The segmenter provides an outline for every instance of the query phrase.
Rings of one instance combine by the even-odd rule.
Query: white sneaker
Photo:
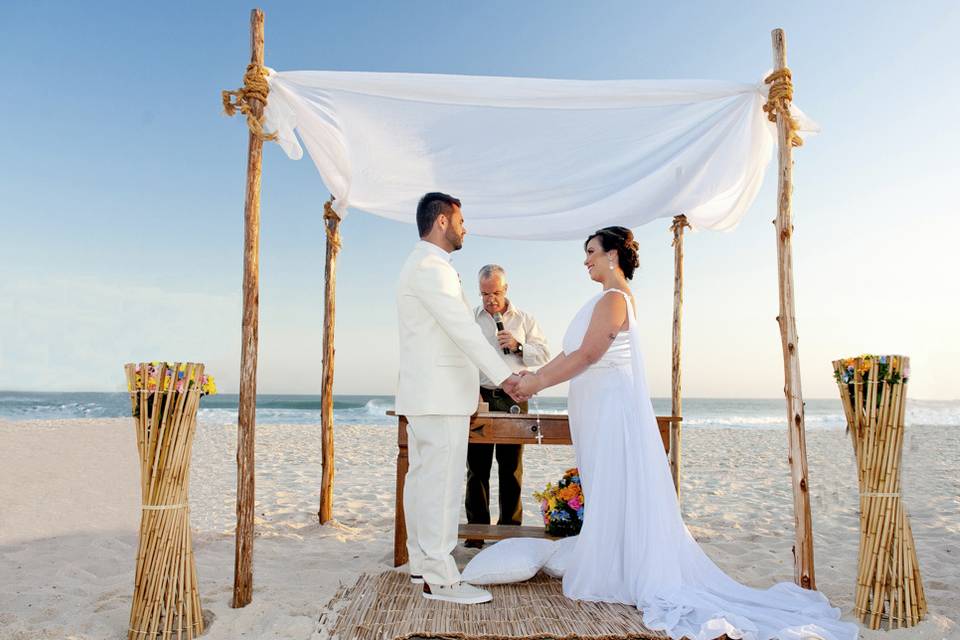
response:
[[[411,584],[419,585],[424,584],[424,580],[422,575],[414,574],[410,574],[410,580]]]
[[[446,586],[438,585],[431,585],[425,582],[423,583],[423,597],[427,599],[437,600],[461,604],[478,604],[488,602],[492,600],[492,596],[489,591],[476,587],[465,582],[461,582]]]

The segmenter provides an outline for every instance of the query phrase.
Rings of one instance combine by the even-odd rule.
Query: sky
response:
[[[912,359],[911,397],[958,400],[960,384],[952,366],[960,357],[957,251],[960,129],[953,114],[960,99],[955,35],[960,29],[960,5],[954,2],[882,3],[403,2],[262,2],[266,17],[266,64],[278,70],[315,69],[600,79],[695,78],[758,82],[771,67],[770,30],[785,28],[796,103],[824,129],[794,154],[794,251],[800,362],[805,397],[835,397],[830,360],[864,352],[906,354]],[[243,207],[247,134],[243,120],[223,116],[219,91],[239,87],[249,56],[249,4],[232,2],[78,3],[37,2],[9,4],[0,27],[0,53],[8,62],[0,94],[5,129],[0,150],[0,390],[122,390],[124,362],[161,359],[204,361],[224,392],[237,391],[240,354]],[[777,322],[775,159],[758,198],[737,230],[725,233],[705,231],[686,235],[682,392],[689,397],[782,398],[783,364]],[[321,205],[328,195],[310,159],[290,161],[276,145],[264,150],[260,263],[259,391],[266,393],[319,393],[321,381],[324,248]],[[398,344],[394,296],[397,272],[416,239],[415,227],[352,211],[341,225],[343,248],[338,261],[335,394],[393,394]],[[537,317],[555,351],[572,314],[597,290],[582,268],[582,243],[496,240],[469,236],[454,259],[472,303],[480,303],[474,276],[481,265],[494,261],[507,267],[513,303]],[[633,282],[653,395],[669,396],[673,268],[667,219],[636,229],[642,264]]]

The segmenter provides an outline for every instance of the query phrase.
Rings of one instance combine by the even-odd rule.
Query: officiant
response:
[[[489,342],[500,350],[502,359],[514,372],[546,364],[551,358],[545,337],[535,318],[514,306],[507,297],[508,289],[507,275],[502,266],[489,264],[481,268],[478,277],[482,304],[474,310],[476,320]],[[503,444],[469,443],[467,461],[468,468],[465,507],[468,522],[472,524],[490,524],[489,497],[489,478],[494,454],[498,464],[500,525],[520,525],[522,520],[521,490],[523,445]],[[514,405],[521,411],[527,412],[527,402],[517,403],[499,387],[480,373],[480,396],[489,406],[490,410],[509,412]],[[483,547],[483,540],[467,540],[465,544],[471,547]]]

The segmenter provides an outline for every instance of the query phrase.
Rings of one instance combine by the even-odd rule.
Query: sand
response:
[[[325,637],[319,618],[340,584],[352,584],[360,573],[391,568],[395,467],[395,430],[376,426],[338,426],[336,438],[335,522],[321,528],[316,522],[320,468],[319,427],[298,425],[258,425],[254,602],[239,611],[229,607],[233,579],[235,503],[235,426],[200,423],[192,461],[191,514],[202,602],[209,625],[204,639],[260,638],[305,639]],[[132,593],[139,512],[138,468],[132,423],[125,419],[0,422],[0,639],[125,639]],[[786,455],[786,435],[776,431],[690,428],[684,434],[682,501],[686,522],[711,557],[734,578],[758,588],[792,578],[793,513]],[[926,621],[910,630],[863,632],[863,638],[920,639],[960,638],[960,452],[960,428],[908,427],[904,456],[904,500],[910,514],[930,609]],[[851,446],[842,430],[814,430],[807,433],[818,588],[847,613],[852,606],[858,542],[857,493]],[[574,464],[570,447],[527,446],[525,456],[525,522],[538,523],[540,514],[530,494]],[[475,552],[458,546],[456,555],[462,567]]]

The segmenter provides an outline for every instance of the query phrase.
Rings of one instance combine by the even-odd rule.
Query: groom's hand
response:
[[[533,372],[527,372],[527,375],[521,376],[520,381],[516,387],[515,392],[526,400],[539,392],[543,388],[543,382],[537,374]]]
[[[524,400],[517,392],[521,376],[517,374],[513,374],[500,384],[501,388],[517,402],[523,402]]]

